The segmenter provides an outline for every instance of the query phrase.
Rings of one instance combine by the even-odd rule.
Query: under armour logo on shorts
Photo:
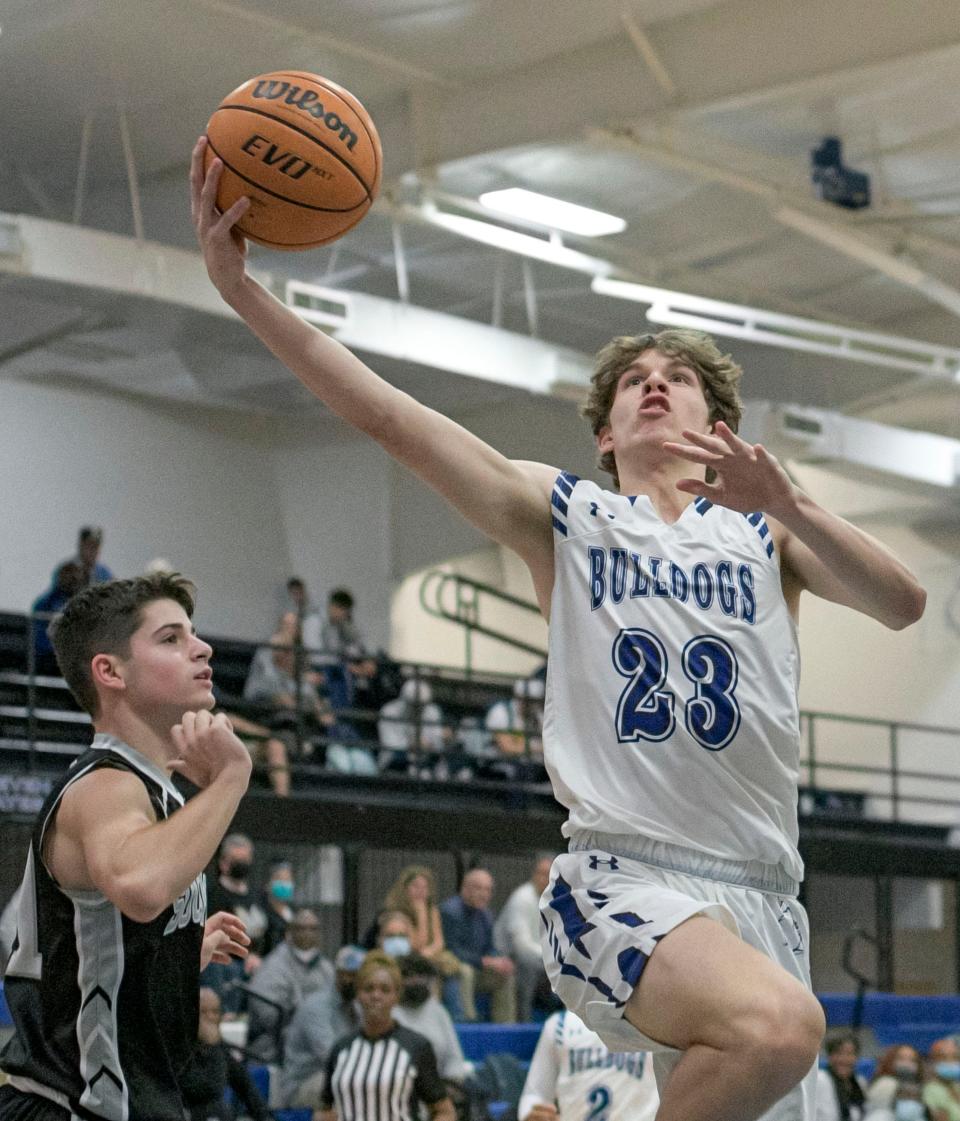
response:
[[[619,871],[618,859],[614,855],[608,859],[604,859],[592,854],[589,858],[589,868],[594,871],[598,870],[601,864],[608,866],[610,871]]]

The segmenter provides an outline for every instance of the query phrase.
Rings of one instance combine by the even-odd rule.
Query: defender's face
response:
[[[618,381],[608,423],[598,434],[598,447],[602,453],[613,452],[618,460],[633,448],[648,448],[652,445],[659,446],[669,440],[682,441],[682,431],[687,428],[706,433],[710,430],[709,411],[700,378],[696,371],[681,358],[668,356],[653,348],[642,353],[623,373]]]
[[[152,711],[171,711],[176,722],[184,712],[213,708],[212,673],[209,662],[213,649],[194,633],[191,621],[181,605],[172,600],[162,599],[149,604],[143,609],[141,624],[131,637],[129,655],[121,663],[128,703],[146,716]]]

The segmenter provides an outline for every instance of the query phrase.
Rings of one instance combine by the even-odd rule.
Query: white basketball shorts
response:
[[[564,1004],[597,1033],[611,1051],[652,1051],[658,1084],[662,1086],[682,1053],[646,1037],[623,1017],[623,1009],[659,940],[690,917],[704,915],[718,921],[810,988],[808,916],[795,897],[797,885],[781,869],[756,862],[745,864],[638,837],[581,832],[570,840],[571,851],[554,859],[549,885],[540,900],[541,936],[544,963],[553,988]],[[814,1116],[815,1066],[804,1080],[764,1116],[764,1121],[812,1121]]]

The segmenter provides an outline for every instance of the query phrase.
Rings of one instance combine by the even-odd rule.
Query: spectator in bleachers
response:
[[[918,1051],[910,1045],[903,1044],[890,1046],[878,1059],[872,1080],[867,1088],[867,1107],[871,1114],[876,1110],[893,1110],[902,1083],[917,1084],[922,1078],[922,1059]]]
[[[304,999],[312,993],[334,988],[334,966],[322,953],[322,931],[318,915],[312,909],[302,908],[296,911],[283,940],[263,961],[249,986],[247,1050],[265,1062],[281,1061],[283,1046],[283,1031]]]
[[[232,724],[234,731],[249,750],[254,766],[260,766],[265,759],[268,772],[268,779],[274,793],[279,797],[287,797],[290,791],[290,775],[288,747],[283,734],[272,734],[269,729],[231,711],[225,712]]]
[[[396,959],[406,956],[411,952],[414,926],[413,920],[407,908],[388,908],[381,911],[377,920],[377,934],[375,946]]]
[[[293,920],[294,913],[291,903],[295,894],[295,885],[292,867],[287,859],[277,859],[270,862],[266,888],[264,893],[263,906],[268,921],[263,941],[263,954],[267,955],[284,940],[288,926]]]
[[[461,973],[461,1000],[466,1020],[477,1020],[477,1013],[474,997],[475,993],[490,994],[492,1018],[496,1023],[513,1023],[516,1019],[515,969],[513,962],[496,950],[493,938],[493,917],[488,908],[493,894],[494,880],[490,872],[482,868],[474,868],[464,875],[459,893],[440,904],[441,919],[446,946],[466,968]]]
[[[231,1121],[239,1115],[258,1121],[271,1121],[271,1114],[245,1068],[232,1055],[220,1035],[221,1007],[217,994],[210,988],[202,987],[199,994],[200,1008],[197,1045],[187,1065],[178,1075],[178,1081],[188,1121]],[[241,1111],[235,1110],[225,1097],[227,1088],[231,1089]]]
[[[339,588],[330,592],[327,602],[326,620],[322,619],[319,613],[311,613],[304,619],[303,638],[305,647],[318,653],[312,655],[314,665],[322,669],[326,680],[328,695],[334,710],[351,707],[359,702],[355,694],[366,690],[377,671],[377,662],[367,651],[363,637],[353,618],[354,597],[347,589]]]
[[[829,1036],[825,1046],[827,1061],[826,1069],[817,1070],[816,1097],[816,1121],[859,1121],[864,1116],[866,1099],[865,1086],[855,1070],[860,1051],[858,1039],[851,1031],[841,1031]]]
[[[299,711],[314,725],[331,727],[335,721],[318,690],[323,678],[304,664],[297,666],[296,647],[299,635],[295,618],[285,615],[279,628],[270,639],[269,644],[258,648],[251,663],[243,695],[248,702],[271,706],[287,717]]]
[[[379,712],[378,735],[382,749],[380,760],[381,769],[416,774],[422,777],[447,777],[443,763],[443,755],[451,739],[451,730],[443,721],[442,711],[433,701],[430,685],[424,680],[410,678],[403,683],[399,696],[383,705]]]
[[[258,968],[261,960],[260,951],[267,924],[267,917],[252,890],[249,882],[254,860],[254,847],[249,837],[239,833],[233,833],[224,838],[219,850],[216,877],[208,877],[208,914],[225,911],[235,915],[244,922],[251,941],[251,951],[246,959],[233,961],[229,964],[211,963],[204,973],[204,982],[217,992],[224,1012],[232,1016],[241,1011],[244,1005],[243,992],[239,985]]]
[[[485,726],[499,754],[499,759],[486,764],[480,772],[482,777],[501,778],[514,781],[543,782],[549,780],[542,762],[543,756],[542,732],[543,720],[544,682],[538,678],[517,679],[514,685],[512,699],[499,701],[492,705],[485,718]]]
[[[464,1019],[461,997],[461,980],[462,964],[446,946],[440,912],[436,902],[436,887],[433,872],[425,866],[412,865],[403,869],[386,896],[384,903],[385,909],[404,910],[409,911],[413,919],[411,946],[414,953],[422,955],[436,967],[442,980],[443,1003],[454,1020]]]
[[[510,895],[495,924],[494,939],[497,948],[515,962],[517,982],[517,1015],[521,1022],[531,1021],[535,997],[539,996],[543,1005],[552,1003],[552,994],[543,963],[540,941],[541,923],[539,909],[540,897],[548,885],[553,856],[540,856],[535,862],[531,878],[516,888]]]
[[[103,539],[103,528],[92,526],[83,526],[78,533],[77,554],[68,560],[77,565],[80,573],[80,587],[84,588],[90,585],[103,583],[113,579],[113,574],[109,568],[98,561]]]
[[[34,601],[31,607],[31,614],[49,616],[60,612],[82,586],[82,573],[76,560],[67,560],[58,566],[48,589]],[[60,670],[48,632],[50,617],[44,617],[33,620],[33,637],[36,672],[41,675],[60,676]]]
[[[466,1061],[452,1017],[435,994],[439,981],[439,972],[433,963],[418,953],[412,953],[398,960],[402,981],[400,999],[392,1014],[397,1022],[419,1033],[429,1040],[434,1050],[439,1074],[446,1081],[461,1087],[473,1069]]]
[[[389,956],[373,950],[365,960],[357,976],[358,1001],[361,1007],[361,1028],[336,1042],[327,1062],[327,1078],[322,1094],[319,1121],[408,1121],[419,1116],[421,1105],[429,1111],[430,1121],[455,1121],[454,1108],[436,1068],[436,1060],[430,1043],[421,1035],[397,1023],[392,1016],[400,994],[401,981],[399,967]],[[357,1070],[365,1071],[365,1093],[357,1094],[353,1088]]]
[[[325,1064],[335,1041],[357,1029],[360,1025],[359,1010],[356,1000],[356,975],[367,953],[360,947],[347,945],[341,948],[334,959],[334,987],[320,989],[305,998],[291,1020],[285,1039],[283,1068],[280,1077],[280,1099],[290,1107],[317,1109],[325,1078]]]
[[[944,1037],[931,1044],[927,1057],[927,1078],[922,1093],[922,1099],[933,1121],[960,1121],[960,1048],[953,1037]]]
[[[291,613],[300,621],[310,614],[312,610],[309,594],[304,581],[296,576],[291,576],[286,583],[286,597],[281,616]]]

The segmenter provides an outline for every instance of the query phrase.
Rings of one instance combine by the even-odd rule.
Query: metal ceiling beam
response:
[[[391,134],[395,174],[416,166],[424,168],[484,152],[541,141],[566,140],[587,128],[600,128],[643,119],[689,119],[696,115],[778,101],[789,103],[800,96],[879,82],[894,68],[910,71],[960,59],[955,0],[915,0],[909,4],[879,4],[874,0],[807,0],[800,6],[780,0],[732,0],[716,7],[663,21],[641,30],[661,66],[677,86],[682,103],[681,110],[658,83],[636,65],[636,46],[624,36],[588,46],[448,91],[417,88]]]

